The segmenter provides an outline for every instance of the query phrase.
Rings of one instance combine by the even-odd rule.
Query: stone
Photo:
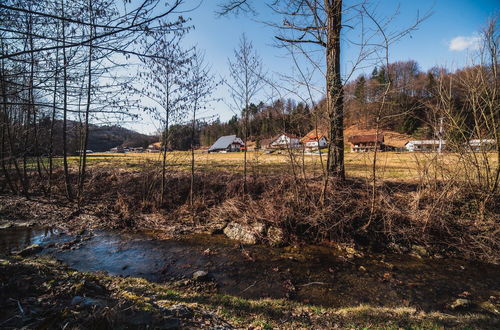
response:
[[[252,245],[258,243],[259,237],[263,235],[265,228],[263,224],[259,223],[255,223],[251,225],[246,224],[242,224],[235,222],[231,222],[225,227],[223,231],[226,236],[231,239],[239,241],[243,243]]]
[[[207,279],[208,277],[208,272],[200,270],[195,272],[194,272],[192,276],[193,279],[198,281],[202,281]]]
[[[169,310],[175,317],[184,318],[190,318],[194,315],[192,310],[188,307],[184,305],[180,304],[176,305],[174,305],[169,308]]]
[[[38,253],[44,249],[36,243],[25,248],[19,252],[17,254],[23,257],[25,257]]]
[[[453,309],[464,309],[470,307],[471,303],[471,301],[467,299],[464,299],[461,298],[457,299],[449,306]]]
[[[207,224],[208,229],[207,231],[208,233],[213,235],[218,234],[222,234],[227,225],[227,222],[225,221],[214,221]]]
[[[71,305],[76,305],[84,307],[103,307],[104,303],[100,300],[88,297],[76,296],[71,300]]]
[[[427,250],[423,246],[419,245],[412,245],[411,249],[413,253],[421,257],[425,257],[429,255]]]
[[[284,244],[285,240],[285,235],[283,229],[276,227],[270,227],[267,232],[267,237],[269,241],[269,243],[273,246],[280,246]]]

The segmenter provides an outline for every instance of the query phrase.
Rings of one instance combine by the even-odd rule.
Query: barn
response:
[[[239,152],[243,149],[245,145],[243,141],[235,135],[230,135],[226,136],[223,136],[218,138],[217,140],[208,150],[209,153],[214,152]]]
[[[370,134],[368,135],[357,135],[351,136],[347,139],[351,144],[351,152],[368,152],[375,151],[375,146],[377,147],[377,151],[381,151],[385,149],[384,142],[384,134]]]

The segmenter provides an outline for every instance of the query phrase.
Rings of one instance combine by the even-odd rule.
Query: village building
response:
[[[301,143],[299,137],[296,136],[291,134],[283,133],[273,138],[269,144],[268,143],[268,148],[273,149],[282,149],[295,148],[299,148]]]
[[[113,148],[112,149],[111,147],[110,152],[117,153],[123,153],[125,152],[123,147],[122,146],[118,146]]]
[[[305,148],[310,149],[318,149],[326,148],[328,145],[328,139],[327,134],[325,130],[317,129],[313,129],[304,136],[301,140],[301,142]]]
[[[496,141],[493,139],[473,139],[469,141],[469,145],[472,151],[492,151],[494,150],[496,145]]]
[[[442,140],[413,140],[408,142],[407,142],[405,146],[408,151],[413,152],[421,152],[442,151],[445,149],[446,145],[446,141]]]
[[[151,144],[147,147],[147,151],[151,153],[157,153],[161,151],[161,142],[156,142]]]
[[[218,138],[218,139],[208,150],[209,154],[211,152],[239,152],[243,150],[244,150],[245,144],[242,140],[235,135],[229,135],[227,136],[223,136]]]
[[[130,147],[129,150],[129,152],[139,153],[143,153],[144,152],[144,148],[142,147]]]
[[[356,135],[348,137],[348,141],[351,145],[351,152],[372,152],[376,150],[381,151],[385,150],[384,139],[384,134],[371,134],[367,135]]]

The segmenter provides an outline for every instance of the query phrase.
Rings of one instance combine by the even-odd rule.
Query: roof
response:
[[[421,145],[438,145],[440,142],[440,140],[413,140],[411,141],[410,141],[406,144]],[[442,140],[441,142],[442,144],[446,144],[446,141]]]
[[[378,134],[372,134],[368,135],[361,135],[349,136],[348,141],[354,144],[361,143],[376,142],[384,142],[384,135],[382,134],[376,135]]]
[[[469,145],[474,146],[479,146],[487,144],[496,144],[496,141],[493,139],[473,139],[469,141]]]
[[[302,142],[314,142],[318,141],[323,138],[326,139],[326,136],[320,136],[322,137],[317,138],[319,137],[304,137],[302,140]]]
[[[230,135],[226,136],[223,136],[218,138],[216,142],[209,148],[209,151],[214,150],[225,149],[229,147],[232,143],[238,143],[242,145],[244,145],[243,141],[240,140],[242,139],[237,138],[236,135]]]
[[[403,148],[407,143],[407,142],[411,140],[411,136],[393,131],[384,129],[379,130],[379,135],[384,135],[384,144],[391,147],[398,148]],[[361,135],[373,135],[377,134],[377,129],[361,129],[356,125],[352,125],[344,130],[344,134],[348,140],[350,136]]]
[[[299,137],[293,134],[285,133],[281,133],[283,134],[278,135],[278,137],[283,135],[290,138],[299,138]]]
[[[274,142],[280,138],[281,136],[285,136],[289,138],[290,139],[299,139],[299,137],[295,135],[286,133],[283,133],[279,134],[275,136],[270,139],[271,141],[270,143]]]
[[[150,148],[161,148],[161,142],[155,142],[151,144],[147,147]]]
[[[319,140],[320,138],[325,137],[327,140],[328,138],[328,132],[326,128],[322,128],[318,127],[319,128],[316,128],[307,133],[301,140],[302,142],[313,141]]]

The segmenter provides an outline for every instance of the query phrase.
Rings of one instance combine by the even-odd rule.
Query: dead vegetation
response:
[[[9,219],[32,219],[48,225],[58,224],[67,228],[98,227],[151,230],[162,230],[175,234],[193,231],[218,232],[230,221],[245,224],[262,224],[267,228],[279,228],[287,242],[313,242],[332,241],[365,245],[380,249],[392,248],[402,252],[410,250],[413,245],[423,246],[433,253],[443,255],[451,253],[464,257],[495,263],[499,262],[500,241],[499,237],[500,197],[496,194],[485,194],[481,191],[450,184],[428,184],[380,182],[377,187],[376,203],[372,215],[371,200],[371,186],[363,180],[353,179],[343,182],[334,182],[322,201],[321,195],[323,182],[321,178],[304,180],[293,176],[262,175],[249,177],[247,194],[243,194],[242,177],[238,174],[198,174],[195,184],[196,194],[191,207],[189,203],[190,176],[183,172],[167,172],[167,188],[162,203],[158,193],[161,181],[158,173],[147,169],[135,172],[93,168],[89,173],[87,188],[86,203],[79,208],[64,199],[64,185],[54,187],[54,192],[49,203],[46,197],[33,195],[31,199],[3,195],[0,216]],[[263,234],[259,239],[265,242],[268,238]],[[35,187],[37,191],[43,191],[43,187]]]

